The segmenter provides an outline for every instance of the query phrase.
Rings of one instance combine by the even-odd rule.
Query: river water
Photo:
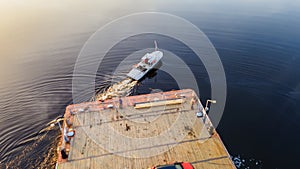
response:
[[[300,4],[295,1],[271,0],[262,1],[247,0],[243,2],[232,0],[226,2],[214,0],[209,2],[192,0],[182,1],[158,1],[154,0],[146,2],[132,0],[116,2],[109,1],[89,2],[80,0],[72,1],[67,0],[61,1],[56,0],[47,2],[30,0],[25,2],[14,0],[7,2],[0,1],[0,49],[1,53],[0,64],[0,168],[36,168],[40,166],[46,168],[49,162],[43,162],[58,133],[57,129],[47,129],[47,123],[64,113],[65,106],[72,103],[72,81],[74,66],[78,55],[85,42],[98,28],[115,19],[132,13],[151,11],[168,13],[182,17],[194,24],[206,34],[217,50],[225,70],[227,85],[227,100],[222,119],[217,129],[238,168],[298,168],[297,162],[300,157],[300,122],[300,109],[298,105],[300,101],[300,14],[299,10]],[[150,34],[143,34],[126,39],[119,43],[110,51],[109,55],[98,70],[95,89],[101,89],[107,87],[111,84],[111,76],[114,66],[118,65],[121,58],[135,51],[153,46],[153,40],[158,40],[159,48],[170,51],[183,59],[195,75],[203,101],[211,97],[210,85],[206,71],[203,65],[189,48],[180,42],[165,36]],[[166,91],[179,88],[174,79],[168,73],[159,70],[151,78],[147,78],[142,81],[135,94],[148,93],[153,89],[158,89]]]

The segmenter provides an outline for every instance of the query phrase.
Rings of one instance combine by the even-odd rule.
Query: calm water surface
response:
[[[136,12],[154,11],[170,13],[185,18],[197,26],[206,34],[218,51],[225,70],[227,81],[227,100],[223,117],[217,129],[223,140],[229,152],[234,158],[238,168],[299,168],[297,162],[300,157],[300,112],[299,105],[300,101],[300,15],[299,10],[300,4],[295,1],[271,0],[263,1],[245,1],[241,2],[231,0],[227,2],[217,1],[202,2],[194,0],[188,1],[156,1],[142,2],[133,0],[126,2],[94,2],[76,1],[22,2],[18,1],[0,2],[0,52],[0,168],[4,168],[7,164],[11,168],[36,168],[40,166],[47,166],[47,162],[43,162],[51,146],[57,135],[58,130],[47,130],[47,123],[64,113],[65,106],[72,103],[71,89],[72,85],[72,75],[77,56],[85,42],[96,30],[108,22],[125,15]],[[154,39],[158,41],[161,49],[168,50],[181,57],[191,69],[197,80],[203,102],[210,97],[210,85],[207,73],[202,63],[187,46],[172,38],[159,35],[147,34],[132,37],[120,42],[110,51],[98,70],[95,89],[99,89],[109,86],[111,73],[123,58],[137,50],[152,47]],[[178,89],[178,85],[168,73],[161,71],[157,71],[155,76],[144,80],[136,93],[150,93],[150,88],[166,90]],[[194,38],[187,31],[187,37]],[[168,62],[163,64],[168,67]]]

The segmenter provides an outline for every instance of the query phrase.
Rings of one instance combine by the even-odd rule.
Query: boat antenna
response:
[[[155,51],[159,50],[158,49],[156,40],[154,41],[155,47]]]

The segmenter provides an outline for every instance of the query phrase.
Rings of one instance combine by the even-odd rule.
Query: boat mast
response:
[[[158,49],[156,40],[154,41],[155,47],[155,51],[159,50]]]

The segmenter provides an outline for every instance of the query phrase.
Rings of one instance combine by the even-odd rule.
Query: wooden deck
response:
[[[71,138],[70,144],[66,144],[67,148],[70,149],[67,161],[60,158],[58,162],[60,169],[67,169],[71,168],[78,169],[146,169],[158,165],[168,164],[177,161],[191,162],[196,169],[231,169],[235,168],[219,136],[213,128],[198,98],[192,90],[187,89],[175,91],[127,97],[122,98],[122,101],[115,99],[103,102],[91,102],[68,106],[64,117],[72,123],[72,128],[76,131],[76,135]],[[204,112],[204,117],[198,118],[195,114],[200,111]]]

